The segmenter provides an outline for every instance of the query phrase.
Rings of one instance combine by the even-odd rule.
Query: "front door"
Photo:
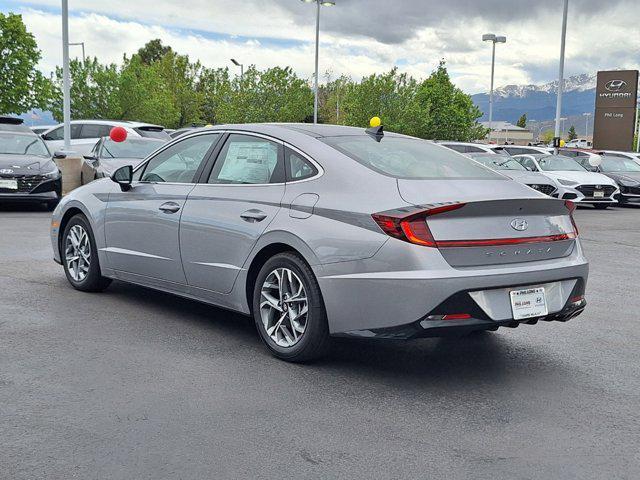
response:
[[[220,134],[211,133],[186,138],[161,151],[155,155],[135,172],[131,190],[111,193],[105,219],[106,252],[110,267],[120,272],[158,279],[184,285],[186,281],[181,262],[179,244],[179,233],[180,219],[188,194],[195,187],[194,180],[196,173],[212,150]]]
[[[278,212],[285,189],[284,182],[283,147],[281,143],[264,137],[248,134],[231,134],[226,141],[205,183],[198,184],[189,194],[182,217],[180,235],[183,265],[189,285],[221,293],[230,293],[238,274],[258,239]]]

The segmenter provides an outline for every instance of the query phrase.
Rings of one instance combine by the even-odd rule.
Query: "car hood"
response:
[[[500,173],[521,183],[530,184],[554,184],[548,177],[539,173],[535,172],[516,170],[499,170]]]
[[[55,165],[51,159],[47,157],[34,156],[30,155],[22,155],[0,154],[0,170],[12,170],[11,174],[30,175],[37,174],[43,172],[48,172],[55,169]]]
[[[604,174],[617,181],[623,180],[640,182],[640,172],[609,172]]]
[[[416,205],[428,203],[432,204],[452,202],[464,202],[526,198],[549,198],[518,182],[505,179],[432,179],[416,180],[398,179],[398,187],[400,195],[406,202]]]
[[[596,172],[566,171],[546,171],[542,173],[555,180],[562,179],[572,181],[581,184],[591,185],[595,184],[610,185],[616,186],[616,182],[605,175]]]

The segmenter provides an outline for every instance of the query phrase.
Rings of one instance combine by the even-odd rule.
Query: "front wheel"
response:
[[[109,286],[111,280],[102,276],[94,238],[89,222],[84,215],[78,214],[71,218],[64,229],[61,246],[61,256],[66,276],[71,285],[78,290],[89,292],[101,292]]]
[[[302,258],[293,253],[283,253],[274,256],[265,263],[256,279],[253,298],[253,313],[256,326],[263,342],[276,357],[292,362],[302,362],[316,359],[325,354],[329,346],[329,332],[324,304],[318,283],[311,269]]]

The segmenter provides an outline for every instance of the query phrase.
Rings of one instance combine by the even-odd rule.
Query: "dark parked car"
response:
[[[618,199],[619,203],[640,202],[640,164],[628,158],[606,155],[602,155],[599,166],[592,166],[589,162],[587,158],[580,157],[576,159],[581,165],[590,170],[598,172],[603,174],[614,180],[618,185],[620,189],[620,193]]]
[[[0,117],[0,201],[41,202],[52,208],[56,205],[61,197],[62,187],[62,176],[49,151],[42,139],[23,124],[21,119],[14,118]]]

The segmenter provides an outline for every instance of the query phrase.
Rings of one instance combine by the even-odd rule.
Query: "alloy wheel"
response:
[[[277,346],[284,347],[292,347],[300,341],[306,330],[308,315],[308,302],[306,293],[303,283],[296,273],[287,268],[277,268],[268,274],[261,288],[260,309],[261,319],[266,333]]]
[[[91,247],[87,231],[80,225],[73,225],[70,229],[65,241],[65,260],[68,271],[72,279],[77,282],[82,282],[86,277],[90,268],[91,258]]]

